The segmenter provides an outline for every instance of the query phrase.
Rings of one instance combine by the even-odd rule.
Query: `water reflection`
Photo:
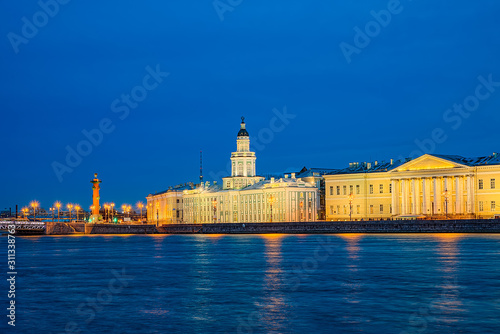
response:
[[[359,243],[363,235],[361,234],[342,234],[339,236],[347,242],[346,248],[347,252],[347,264],[348,272],[346,281],[342,284],[346,289],[345,291],[346,293],[345,299],[347,303],[356,304],[360,302],[359,296],[361,285],[361,281],[359,277],[359,252],[360,250]]]
[[[442,281],[438,286],[440,293],[439,297],[431,303],[431,308],[434,308],[438,321],[449,323],[458,321],[460,313],[464,311],[459,296],[460,295],[458,280],[459,249],[458,244],[463,235],[459,234],[437,234],[433,236],[438,242],[437,250],[438,260],[440,266],[438,271],[442,272]]]
[[[264,283],[264,295],[265,295],[261,313],[261,321],[267,332],[282,331],[286,326],[285,320],[287,319],[285,311],[286,305],[284,298],[283,287],[282,252],[281,248],[284,235],[276,234],[264,235],[265,245],[265,249],[266,269]]]
[[[193,280],[189,287],[192,287],[191,295],[189,298],[189,308],[193,311],[191,315],[193,321],[202,321],[202,323],[209,321],[214,321],[210,310],[213,296],[214,284],[214,274],[212,250],[210,247],[211,243],[204,237],[199,237],[193,245],[194,249],[193,250],[192,259],[193,263],[192,270],[189,276]]]

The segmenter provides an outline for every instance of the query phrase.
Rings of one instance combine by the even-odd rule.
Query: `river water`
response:
[[[500,333],[500,235],[445,234],[391,235],[344,234],[340,235],[167,235],[63,236],[17,237],[16,242],[16,328],[8,327],[5,314],[0,325],[0,332],[33,333],[396,333]],[[7,238],[1,237],[0,246],[7,250]],[[2,293],[1,305],[7,307],[6,293]]]

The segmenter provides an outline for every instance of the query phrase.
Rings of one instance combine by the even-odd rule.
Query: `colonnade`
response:
[[[395,178],[391,180],[392,188],[392,201],[393,215],[406,215],[410,214],[419,215],[465,214],[469,214],[474,213],[474,197],[475,179],[473,174],[456,175],[404,178]]]

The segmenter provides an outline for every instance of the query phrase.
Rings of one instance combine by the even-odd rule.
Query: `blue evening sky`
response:
[[[240,117],[244,115],[257,155],[257,173],[262,174],[310,167],[343,168],[350,162],[396,159],[425,152],[469,156],[484,156],[500,150],[498,127],[500,116],[500,1],[408,1],[304,1],[222,0],[188,1],[66,1],[44,0],[40,1],[2,1],[0,5],[0,47],[1,173],[0,209],[25,205],[34,198],[47,208],[55,201],[79,203],[87,209],[91,202],[91,179],[96,171],[102,179],[101,202],[132,203],[174,184],[199,180],[199,151],[203,149],[205,181],[225,175],[230,153],[235,150]],[[75,159],[67,161],[68,148],[86,154]],[[85,131],[94,134],[93,144],[86,143]],[[467,105],[468,110],[453,105]]]

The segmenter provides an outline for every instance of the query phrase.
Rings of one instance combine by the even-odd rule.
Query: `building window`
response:
[[[348,193],[353,194],[354,193],[353,190],[353,185],[350,185],[350,192]]]
[[[483,179],[479,179],[478,183],[479,187],[480,190],[484,188]]]
[[[392,213],[392,204],[389,204],[389,209],[391,215]]]
[[[373,194],[373,186],[371,183],[369,186],[369,193],[372,194]]]
[[[374,213],[374,209],[373,205],[370,205],[370,214],[373,214]]]
[[[479,210],[480,212],[484,211],[484,205],[483,201],[479,201]]]
[[[380,184],[379,187],[379,192],[382,193],[383,193],[384,189],[384,188],[383,184]]]
[[[333,195],[333,186],[330,186],[330,195]]]
[[[389,184],[389,193],[393,194],[392,193],[392,184],[393,183]]]
[[[347,214],[347,209],[345,204],[343,207],[343,213],[346,214]]]
[[[496,187],[496,183],[495,179],[491,179],[490,181],[491,185],[491,189],[495,189]]]
[[[496,209],[496,201],[491,201],[491,211],[495,211]]]
[[[343,187],[343,195],[346,195],[347,193],[347,188],[345,184]]]
[[[330,214],[333,214],[334,210],[334,208],[332,204],[330,207]]]
[[[340,205],[337,205],[337,214],[340,214]]]
[[[383,213],[384,207],[383,209],[383,204],[380,204],[380,213]]]
[[[360,205],[357,205],[356,208],[356,213],[359,214],[360,214]]]
[[[337,186],[337,195],[340,195],[340,186]]]
[[[360,186],[358,185],[356,185],[356,194],[360,194]]]

